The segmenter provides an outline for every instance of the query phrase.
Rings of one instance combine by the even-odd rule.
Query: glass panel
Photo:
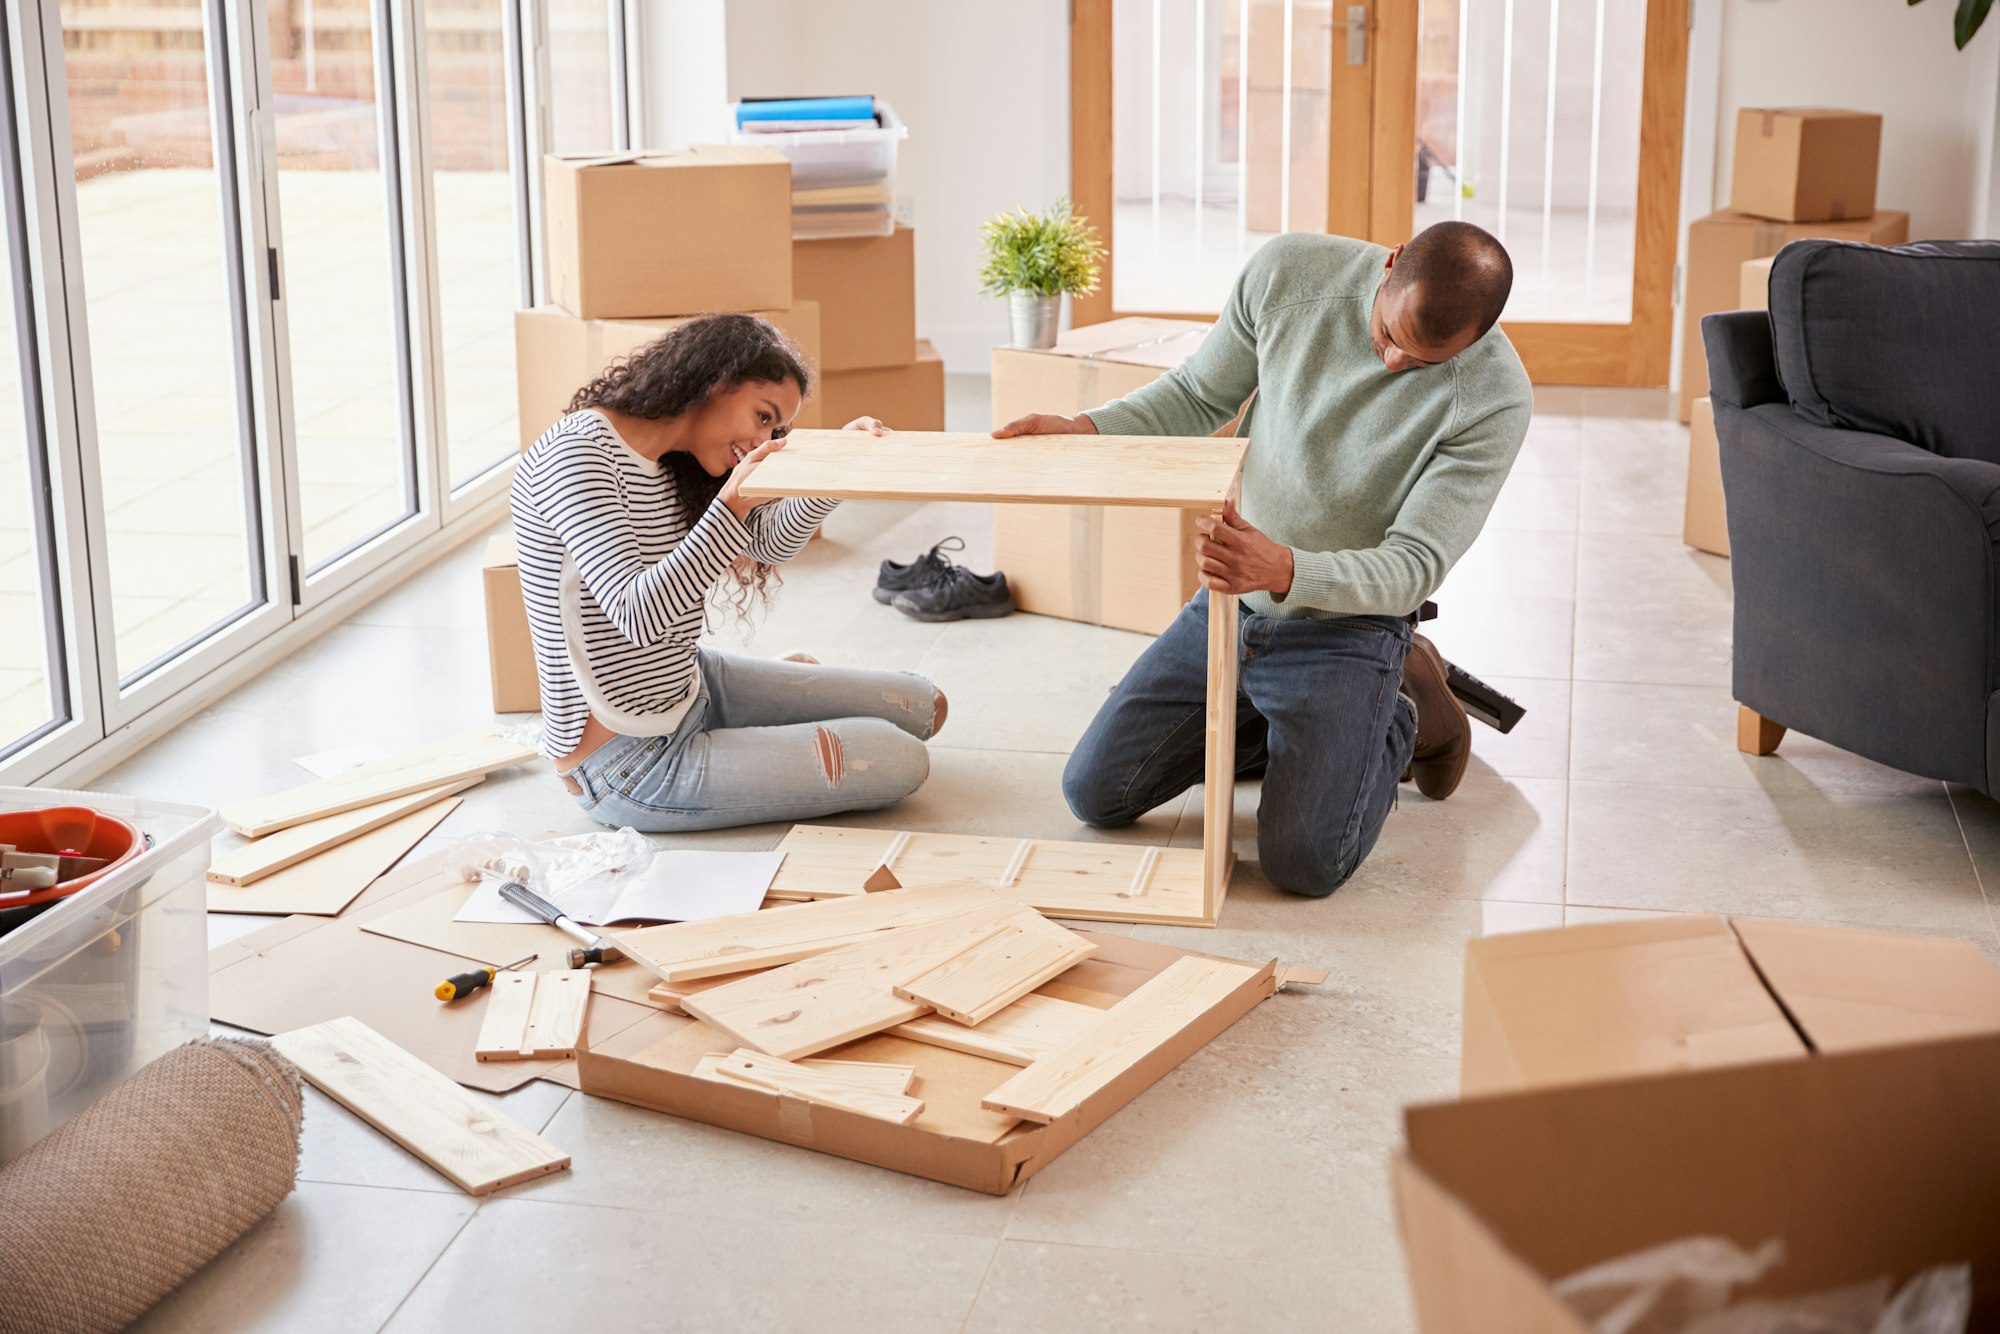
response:
[[[616,95],[613,75],[609,10],[606,0],[546,0],[551,87],[545,96],[551,113],[551,152],[586,152],[615,148],[612,98]]]
[[[519,272],[522,230],[517,213],[519,192],[510,169],[505,30],[508,15],[503,0],[429,0],[424,7],[427,39],[426,66],[434,188],[448,475],[454,488],[515,454],[518,449],[513,362],[513,312],[521,300]]]
[[[66,1],[61,5],[99,462],[106,519],[116,663],[125,681],[264,601],[260,531],[251,524],[256,484],[243,421],[247,369],[236,345],[240,295],[229,260],[238,243],[215,153],[209,42],[200,0],[157,0],[143,7]]]
[[[1422,0],[1420,11],[1415,227],[1459,217],[1491,230],[1508,246],[1517,271],[1508,319],[1622,324],[1630,321],[1646,7],[1642,0]]]
[[[313,569],[416,511],[414,459],[406,423],[398,252],[400,233],[393,197],[394,175],[383,162],[382,113],[377,90],[376,16],[371,0],[319,0],[313,5],[274,5],[270,27],[284,267],[283,289],[290,335],[290,364],[306,566]]]
[[[1328,212],[1333,0],[1116,0],[1113,11],[1114,232],[1113,303],[1121,311],[1217,313],[1245,259],[1270,237],[1288,230],[1324,231]]]

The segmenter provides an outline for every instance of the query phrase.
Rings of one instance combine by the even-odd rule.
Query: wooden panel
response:
[[[1000,440],[980,432],[897,432],[880,438],[859,431],[793,431],[782,450],[767,457],[741,491],[747,497],[819,496],[852,499],[949,499],[970,501],[1162,506],[1217,511],[1234,486],[1248,442],[1212,437],[1049,435]]]
[[[1124,998],[1065,1046],[1041,1058],[982,1100],[987,1108],[1045,1124],[1075,1109],[1083,1101],[1140,1062],[1158,1046],[1259,973],[1247,965],[1194,956],[1179,959]]]
[[[1113,92],[1113,0],[1070,0],[1070,128],[1071,196],[1076,211],[1096,227],[1107,254],[1115,254],[1113,159],[1114,127]],[[1096,292],[1071,298],[1072,325],[1081,326],[1112,318],[1112,276],[1107,263]]]
[[[311,1083],[474,1196],[568,1167],[571,1158],[354,1018],[344,1017],[274,1036],[271,1044],[296,1065]]]
[[[323,779],[223,809],[222,820],[238,833],[254,838],[314,819],[488,773],[536,758],[535,750],[504,739],[491,725],[451,736],[435,743]]]
[[[903,1094],[880,1092],[857,1080],[753,1051],[740,1049],[718,1059],[712,1068],[726,1079],[820,1105],[857,1113],[905,1125],[915,1120],[923,1106],[921,1101]]]
[[[573,1058],[581,1037],[591,994],[593,973],[588,969],[539,971],[504,971],[497,974],[489,990],[481,1031],[475,1047],[475,1058],[483,1061]]]
[[[456,795],[435,802],[297,864],[261,878],[247,887],[207,883],[207,909],[212,912],[281,915],[337,916],[374,881],[392,867],[462,802]]]
[[[1370,45],[1373,87],[1371,136],[1372,152],[1368,239],[1393,247],[1411,238],[1414,216],[1414,172],[1417,117],[1420,0],[1373,0]]]
[[[793,1064],[811,1071],[831,1082],[846,1084],[866,1094],[893,1097],[907,1094],[915,1081],[915,1066],[813,1058],[806,1058]],[[739,1083],[745,1082],[721,1067],[730,1059],[730,1054],[718,1053],[701,1057],[693,1071],[696,1076],[724,1082]],[[738,1054],[772,1062],[777,1059],[746,1052]]]
[[[1067,1044],[1107,1012],[1095,1006],[1031,993],[995,1013],[974,1028],[934,1014],[924,1016],[887,1030],[892,1035],[1025,1067]]]
[[[287,828],[243,845],[217,859],[207,871],[208,881],[242,887],[468,788],[483,780],[479,775],[450,784],[378,802]]]
[[[976,1025],[1096,951],[1096,945],[1032,912],[1021,919],[955,956],[893,988],[896,995],[920,1003],[965,1025]]]
[[[1202,917],[1211,923],[1217,918],[1233,864],[1234,774],[1236,763],[1236,708],[1239,663],[1238,596],[1210,591],[1208,599],[1209,637],[1208,648],[1203,833],[1203,888]]]
[[[748,977],[738,982],[683,997],[681,1009],[753,1049],[791,1060],[915,1019],[929,1008],[896,996],[892,988],[1001,929],[1021,910],[1018,904],[1002,903],[978,907],[936,922],[882,933],[879,937]]]

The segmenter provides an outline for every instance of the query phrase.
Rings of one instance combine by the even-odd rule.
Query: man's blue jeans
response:
[[[1239,621],[1238,776],[1264,775],[1257,823],[1262,872],[1281,889],[1319,898],[1347,882],[1375,844],[1415,745],[1415,716],[1398,694],[1413,629],[1405,619],[1373,616],[1325,620],[1271,618],[1244,610]],[[1205,589],[1194,598],[1117,685],[1070,757],[1063,779],[1066,799],[1077,818],[1102,829],[1124,825],[1202,782],[1204,764],[1208,601]]]

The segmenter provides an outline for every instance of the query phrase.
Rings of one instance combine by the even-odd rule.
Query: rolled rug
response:
[[[148,1064],[0,1171],[0,1327],[13,1334],[122,1330],[269,1213],[294,1189],[303,1106],[299,1073],[266,1043],[211,1038],[184,1045]]]

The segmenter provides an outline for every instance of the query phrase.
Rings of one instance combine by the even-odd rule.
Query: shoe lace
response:
[[[930,587],[953,578],[958,568],[945,552],[949,551],[962,552],[965,548],[964,539],[954,535],[941,540],[916,562],[915,578],[919,587]]]

